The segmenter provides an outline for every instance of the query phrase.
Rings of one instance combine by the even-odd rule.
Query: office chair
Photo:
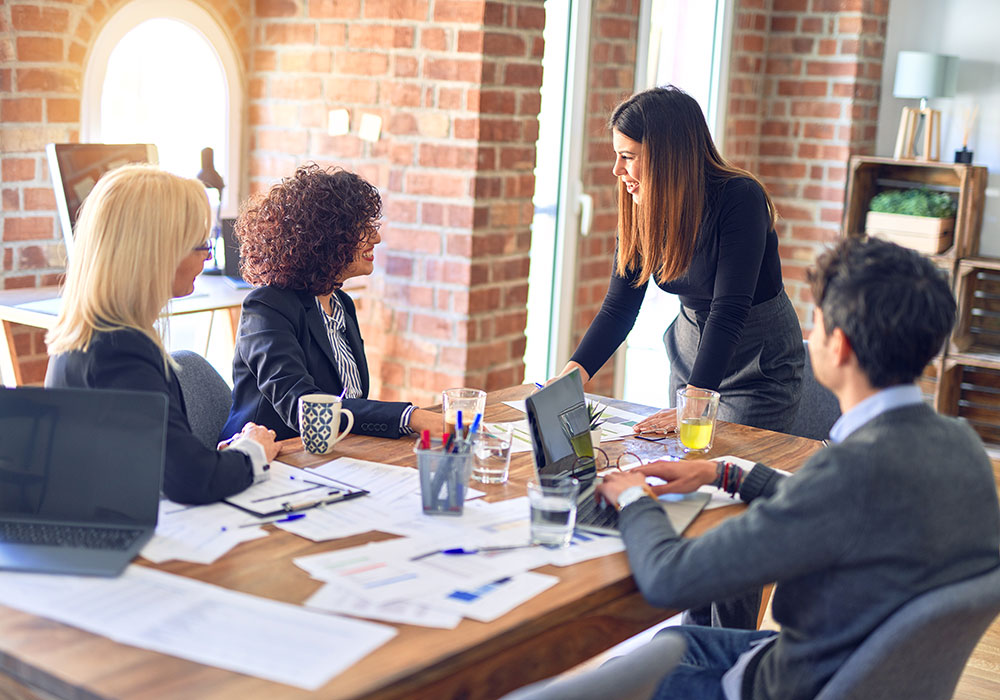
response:
[[[841,414],[839,402],[833,393],[817,381],[812,371],[808,348],[808,341],[803,341],[805,353],[805,363],[802,380],[801,397],[795,419],[787,433],[816,440],[824,440],[828,438],[830,429]]]
[[[180,384],[189,423],[193,433],[202,443],[213,449],[217,446],[220,433],[228,417],[232,404],[232,390],[222,377],[206,359],[196,353],[184,349],[170,354],[180,367],[176,374]]]
[[[926,592],[903,605],[872,632],[825,685],[815,700],[874,700],[892,698],[919,698],[923,700],[947,700],[951,698],[968,659],[983,634],[1000,611],[1000,566],[987,573]]]
[[[647,644],[625,655],[614,658],[600,666],[566,678],[548,679],[531,684],[504,696],[501,700],[607,700],[612,697],[618,700],[649,700],[662,679],[676,667],[685,651],[686,643],[682,636],[669,632],[661,632]]]

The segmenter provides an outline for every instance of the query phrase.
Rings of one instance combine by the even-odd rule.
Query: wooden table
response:
[[[13,324],[20,324],[48,330],[55,324],[59,307],[58,297],[61,291],[58,287],[0,290],[0,323],[2,327],[0,334],[0,384],[7,386],[19,386],[22,382],[21,370],[13,339]],[[172,300],[167,307],[167,315],[172,316],[206,312],[227,311],[232,335],[235,341],[242,303],[249,290],[235,288],[221,276],[199,275],[195,281],[195,290],[191,295]]]
[[[32,689],[40,689],[57,697],[150,699],[181,698],[254,700],[258,698],[491,699],[534,680],[554,675],[648,628],[676,612],[649,607],[637,591],[624,554],[615,554],[564,568],[545,566],[539,570],[560,577],[560,583],[490,624],[465,620],[453,631],[397,624],[399,635],[314,693],[119,644],[83,631],[0,606],[0,673],[0,697],[37,698]],[[300,604],[322,585],[292,563],[292,558],[391,537],[379,532],[318,544],[276,529],[269,537],[244,543],[210,566],[173,561],[156,568],[259,596]],[[734,454],[792,471],[821,446],[819,442],[721,422],[712,455]],[[339,444],[334,456],[348,456],[414,467],[413,441],[352,436]],[[491,501],[523,495],[525,483],[532,473],[530,453],[514,455],[508,484],[484,487]],[[490,394],[487,420],[516,420],[524,415],[498,402],[526,396],[533,387],[523,386]],[[741,505],[703,512],[684,535],[695,537],[742,510]],[[666,452],[656,443],[629,439],[605,444],[613,458],[625,448],[648,460]],[[299,440],[285,444],[280,460],[302,467],[327,461],[303,452]],[[649,413],[650,408],[632,407],[636,412]]]

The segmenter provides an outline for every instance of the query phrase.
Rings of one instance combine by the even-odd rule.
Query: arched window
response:
[[[223,211],[232,215],[236,210],[241,179],[240,156],[243,71],[230,39],[210,13],[188,0],[135,0],[113,15],[98,35],[86,66],[83,85],[82,140],[86,142],[155,143],[162,168],[192,178],[201,168],[200,151],[205,147],[213,147],[215,168],[224,178]]]

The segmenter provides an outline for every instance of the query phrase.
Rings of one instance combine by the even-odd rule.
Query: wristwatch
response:
[[[651,494],[648,486],[644,485],[636,485],[627,488],[619,494],[616,503],[616,508],[620,511],[644,497]]]

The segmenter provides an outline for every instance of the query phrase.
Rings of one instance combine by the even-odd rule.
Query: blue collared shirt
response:
[[[830,440],[834,443],[840,443],[855,431],[874,418],[886,412],[908,405],[922,403],[923,399],[919,388],[914,383],[886,388],[860,402],[839,418],[830,430]]]

